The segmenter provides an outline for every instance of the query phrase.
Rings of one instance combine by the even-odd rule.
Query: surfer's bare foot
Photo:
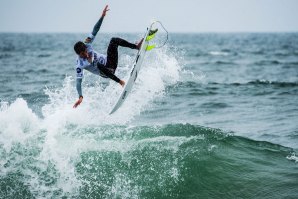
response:
[[[141,49],[140,48],[144,39],[143,37],[137,45],[136,43],[137,49]]]
[[[119,82],[122,87],[124,87],[125,83],[125,81],[121,80],[119,81],[121,82]]]

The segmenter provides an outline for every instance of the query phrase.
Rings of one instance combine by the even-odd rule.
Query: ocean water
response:
[[[75,55],[73,51],[73,45],[76,41],[84,38],[85,34],[38,34],[0,33],[0,104],[0,198],[263,198],[298,198],[298,33],[215,33],[193,34],[170,34],[168,44],[162,48],[150,51],[145,58],[143,66],[132,92],[121,108],[113,115],[108,114],[121,91],[121,87],[115,83],[86,72],[83,84],[84,102],[76,109],[72,108],[77,96],[75,85]],[[136,52],[130,49],[120,48],[119,66],[116,74],[124,80],[128,77]],[[99,34],[93,46],[97,51],[105,53],[109,40],[113,36],[120,36],[133,42],[138,40],[142,34]],[[164,40],[164,35],[160,34],[156,41]]]

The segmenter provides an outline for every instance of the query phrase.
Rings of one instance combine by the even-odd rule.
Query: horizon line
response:
[[[216,33],[298,33],[298,30],[290,30],[286,31],[174,31],[170,32],[169,30],[169,33],[174,34],[200,34],[211,33],[209,34]],[[17,34],[90,34],[90,32],[80,32],[72,31],[74,32],[66,31],[47,31],[49,32],[43,31],[45,32],[39,31],[0,31],[0,34],[10,34],[8,33]],[[144,32],[138,31],[134,31],[136,32],[130,31],[122,31],[124,32],[118,31],[103,31],[99,33],[108,34],[114,33],[125,34],[139,34]]]

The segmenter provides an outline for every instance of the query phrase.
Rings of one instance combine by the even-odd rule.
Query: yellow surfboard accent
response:
[[[151,34],[153,35],[147,36],[146,41],[149,41],[155,37],[155,34]]]
[[[149,51],[155,48],[157,46],[155,45],[149,45],[146,47],[146,51]]]

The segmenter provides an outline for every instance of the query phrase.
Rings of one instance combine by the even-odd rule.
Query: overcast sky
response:
[[[140,0],[0,0],[0,32],[90,32],[93,26],[100,16],[105,5],[109,5],[110,9],[104,21],[101,32],[142,32],[151,20],[156,19],[162,21],[169,31],[174,32],[279,32],[298,31],[298,0],[146,0],[148,1]]]

